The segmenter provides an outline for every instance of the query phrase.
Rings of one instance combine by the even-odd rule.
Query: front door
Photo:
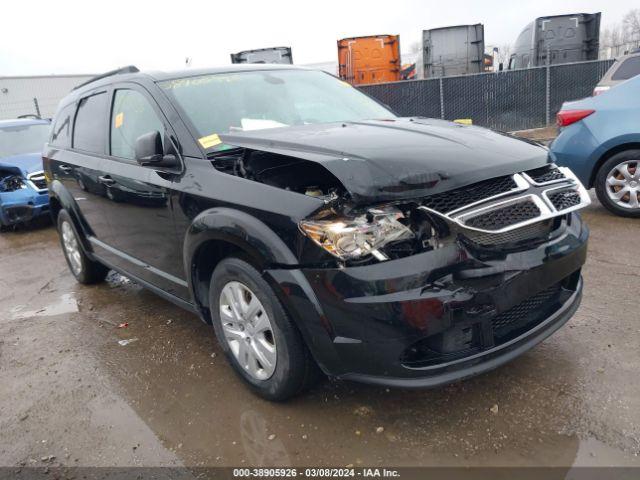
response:
[[[127,84],[113,91],[108,144],[109,157],[104,161],[102,182],[106,190],[108,220],[111,228],[104,241],[111,249],[110,261],[150,283],[183,299],[189,298],[182,257],[182,243],[176,234],[173,220],[171,196],[172,179],[176,174],[156,172],[153,168],[140,166],[135,159],[135,141],[139,136],[157,130],[165,137],[169,127],[158,106],[142,87]]]

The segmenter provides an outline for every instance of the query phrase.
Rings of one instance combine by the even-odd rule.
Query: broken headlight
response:
[[[26,184],[20,176],[15,175],[11,175],[0,179],[0,192],[12,192],[20,189],[27,188]]]
[[[399,221],[404,215],[396,208],[385,208],[381,209],[371,209],[365,214],[352,218],[335,218],[328,220],[307,220],[300,222],[301,231],[317,244],[331,254],[343,260],[359,258],[371,254],[380,259],[387,258],[377,250],[389,243],[413,238],[414,234],[409,228]]]

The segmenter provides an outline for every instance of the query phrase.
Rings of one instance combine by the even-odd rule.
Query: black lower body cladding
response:
[[[580,303],[582,286],[580,272],[586,257],[588,230],[577,214],[571,214],[571,220],[561,234],[544,243],[538,243],[527,250],[493,253],[474,249],[459,240],[442,248],[404,258],[371,265],[330,269],[268,270],[267,275],[298,324],[315,358],[324,371],[332,376],[378,384],[409,387],[428,387],[450,382],[489,370],[514,358],[552,334],[572,316]]]

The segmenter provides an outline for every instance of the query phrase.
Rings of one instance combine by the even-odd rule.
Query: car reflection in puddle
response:
[[[268,427],[268,423],[264,417],[256,411],[250,410],[241,414],[240,419],[240,431],[242,444],[249,464],[254,465],[285,466],[291,465],[291,460],[283,443],[275,434],[270,432]]]

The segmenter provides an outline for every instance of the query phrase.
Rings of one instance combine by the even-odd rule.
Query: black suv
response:
[[[298,392],[320,371],[335,377],[389,386],[430,387],[481,373],[509,361],[552,334],[570,318],[580,303],[588,230],[575,211],[589,203],[587,192],[569,170],[550,165],[546,148],[485,129],[426,118],[400,118],[358,90],[324,72],[287,66],[248,65],[171,73],[140,73],[133,66],[111,72],[80,86],[61,102],[44,158],[52,208],[69,268],[81,283],[99,282],[112,268],[198,315],[212,327],[233,368],[259,395],[281,400]]]

